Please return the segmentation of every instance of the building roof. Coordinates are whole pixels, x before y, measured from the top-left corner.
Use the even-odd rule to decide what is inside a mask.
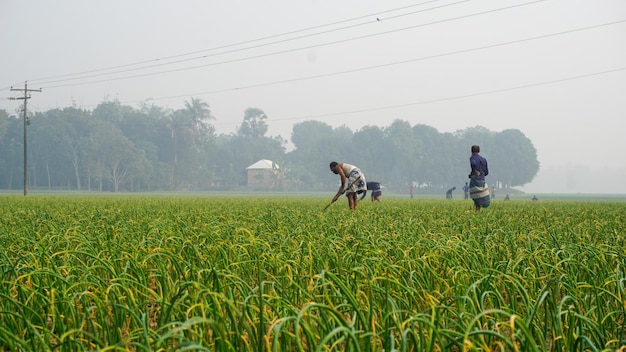
[[[279,169],[279,165],[270,160],[266,159],[262,159],[247,167],[246,170],[257,169],[270,169],[268,170],[275,169]]]

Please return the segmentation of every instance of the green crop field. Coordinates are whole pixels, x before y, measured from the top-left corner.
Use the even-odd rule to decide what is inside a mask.
[[[383,199],[382,203],[361,202],[356,212],[350,212],[344,198],[322,212],[330,198],[265,198],[112,196],[0,196],[0,269],[3,275],[0,290],[0,351],[494,351],[624,351],[626,342],[626,202],[596,201],[494,201],[491,207],[479,212],[470,211],[470,202],[461,200]]]

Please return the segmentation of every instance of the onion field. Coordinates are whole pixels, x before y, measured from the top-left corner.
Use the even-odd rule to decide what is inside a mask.
[[[381,203],[361,202],[355,212],[350,212],[344,198],[323,211],[330,198],[252,198],[148,196],[0,196],[0,351],[495,351],[626,351],[626,202],[516,201],[493,201],[492,206],[479,212],[471,211],[471,201],[384,199]]]

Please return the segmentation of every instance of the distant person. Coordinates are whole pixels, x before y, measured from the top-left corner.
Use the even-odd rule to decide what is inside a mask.
[[[466,183],[465,181],[465,184],[463,188],[464,194],[464,198],[465,200],[469,199],[469,188],[470,188],[467,181]]]
[[[510,199],[509,194],[506,194],[505,199],[504,197],[504,201],[509,201]]]
[[[367,191],[366,181],[364,175],[359,168],[353,165],[345,163],[339,163],[334,161],[329,164],[331,172],[340,176],[341,184],[331,203],[336,201],[341,195],[345,193],[348,200],[350,210],[355,210],[357,205],[357,194],[359,194]]]
[[[376,201],[380,202],[380,199],[382,195],[382,187],[380,183],[381,182],[372,181],[370,182],[366,182],[367,190],[371,190],[371,200],[372,202]],[[364,192],[361,198],[362,199],[364,198],[367,192]]]
[[[532,201],[538,201],[538,199],[535,194],[534,196],[533,194]]]
[[[492,187],[491,195],[491,199],[495,199],[497,189],[495,188],[497,187]]]
[[[490,204],[489,188],[484,177],[489,174],[487,160],[480,155],[480,147],[474,144],[471,148],[471,155],[469,159],[470,163],[471,171],[468,177],[470,178],[470,197],[474,202],[475,210],[478,211],[482,208],[487,208]]]
[[[412,184],[409,188],[409,190],[410,198],[413,199],[414,195],[414,188]]]
[[[447,190],[446,195],[446,199],[452,199],[452,193],[455,189],[456,191],[456,187],[452,187],[452,188]]]

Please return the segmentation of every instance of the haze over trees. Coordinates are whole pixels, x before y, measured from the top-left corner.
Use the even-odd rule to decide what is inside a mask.
[[[454,186],[461,187],[467,180],[471,144],[480,144],[483,155],[488,158],[490,168],[489,183],[499,188],[509,188],[523,185],[533,180],[539,169],[536,149],[520,130],[512,129],[495,132],[479,126],[444,134],[429,126],[396,119],[390,126],[365,126],[356,131],[344,126],[335,128],[323,122],[311,120],[294,124],[290,138],[294,148],[287,152],[287,140],[279,136],[267,136],[269,118],[260,108],[247,108],[236,133],[216,135],[209,103],[192,97],[181,110],[172,110],[146,104],[138,108],[123,105],[116,101],[103,102],[92,111],[73,107],[54,109],[30,115],[28,129],[28,166],[29,188],[43,190],[68,190],[110,192],[134,192],[236,189],[246,186],[246,167],[261,159],[271,159],[279,165],[284,179],[280,191],[335,190],[337,181],[328,168],[329,161],[348,162],[359,166],[369,180],[379,181],[389,189],[405,192],[411,184],[425,192],[434,192]],[[0,189],[21,189],[23,185],[23,119],[0,109]]]

